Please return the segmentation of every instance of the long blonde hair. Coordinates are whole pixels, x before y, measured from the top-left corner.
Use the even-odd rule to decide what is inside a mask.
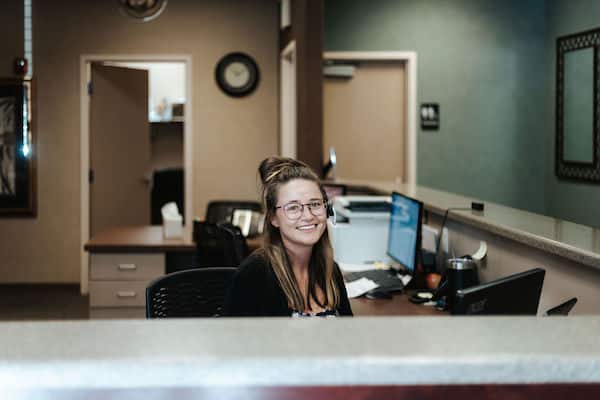
[[[311,181],[318,185],[324,200],[327,198],[324,190],[317,175],[303,162],[289,158],[271,157],[262,161],[258,169],[262,184],[262,196],[265,213],[264,242],[262,248],[258,250],[267,260],[273,270],[286,297],[290,308],[300,311],[311,308],[311,297],[322,308],[336,309],[340,301],[340,290],[336,284],[332,246],[326,229],[319,240],[313,247],[309,263],[309,287],[307,299],[302,295],[294,274],[278,228],[274,226],[270,222],[276,212],[277,198],[278,191],[280,186],[294,179],[301,179]],[[321,304],[316,293],[317,285],[323,291],[325,304]]]

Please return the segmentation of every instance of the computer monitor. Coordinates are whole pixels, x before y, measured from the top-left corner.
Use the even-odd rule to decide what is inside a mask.
[[[421,229],[423,206],[421,202],[417,200],[393,191],[389,230],[387,253],[394,261],[400,264],[400,268],[412,275],[417,265],[421,239]]]
[[[452,309],[452,314],[461,315],[536,315],[541,294],[545,274],[545,270],[536,268],[524,272],[508,276],[494,281],[457,291]]]

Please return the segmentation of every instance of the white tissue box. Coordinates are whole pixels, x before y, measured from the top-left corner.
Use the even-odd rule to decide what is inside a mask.
[[[167,219],[163,219],[163,232],[164,238],[181,238],[183,235],[183,230],[182,217],[171,217]]]

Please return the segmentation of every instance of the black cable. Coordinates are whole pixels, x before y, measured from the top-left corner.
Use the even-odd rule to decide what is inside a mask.
[[[441,264],[440,260],[442,251],[441,250],[441,243],[442,237],[444,230],[445,225],[449,211],[469,211],[473,208],[461,207],[452,207],[445,210],[441,225],[438,237],[436,248],[436,265],[438,272],[441,272]]]

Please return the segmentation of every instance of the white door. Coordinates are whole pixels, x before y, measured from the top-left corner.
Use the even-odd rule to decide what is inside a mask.
[[[337,158],[336,177],[346,179],[360,179],[393,181],[399,178],[404,182],[406,178],[405,155],[406,109],[406,73],[405,64],[400,61],[360,61],[355,67],[353,77],[324,77],[324,89],[323,93],[324,115],[323,148],[326,156],[331,145],[335,148]]]
[[[92,92],[90,96],[90,166],[91,170],[90,197],[90,231],[92,236],[106,228],[116,226],[150,225],[150,198],[148,185],[144,175],[148,172],[150,161],[150,137],[148,117],[148,71],[110,66],[92,63]]]

